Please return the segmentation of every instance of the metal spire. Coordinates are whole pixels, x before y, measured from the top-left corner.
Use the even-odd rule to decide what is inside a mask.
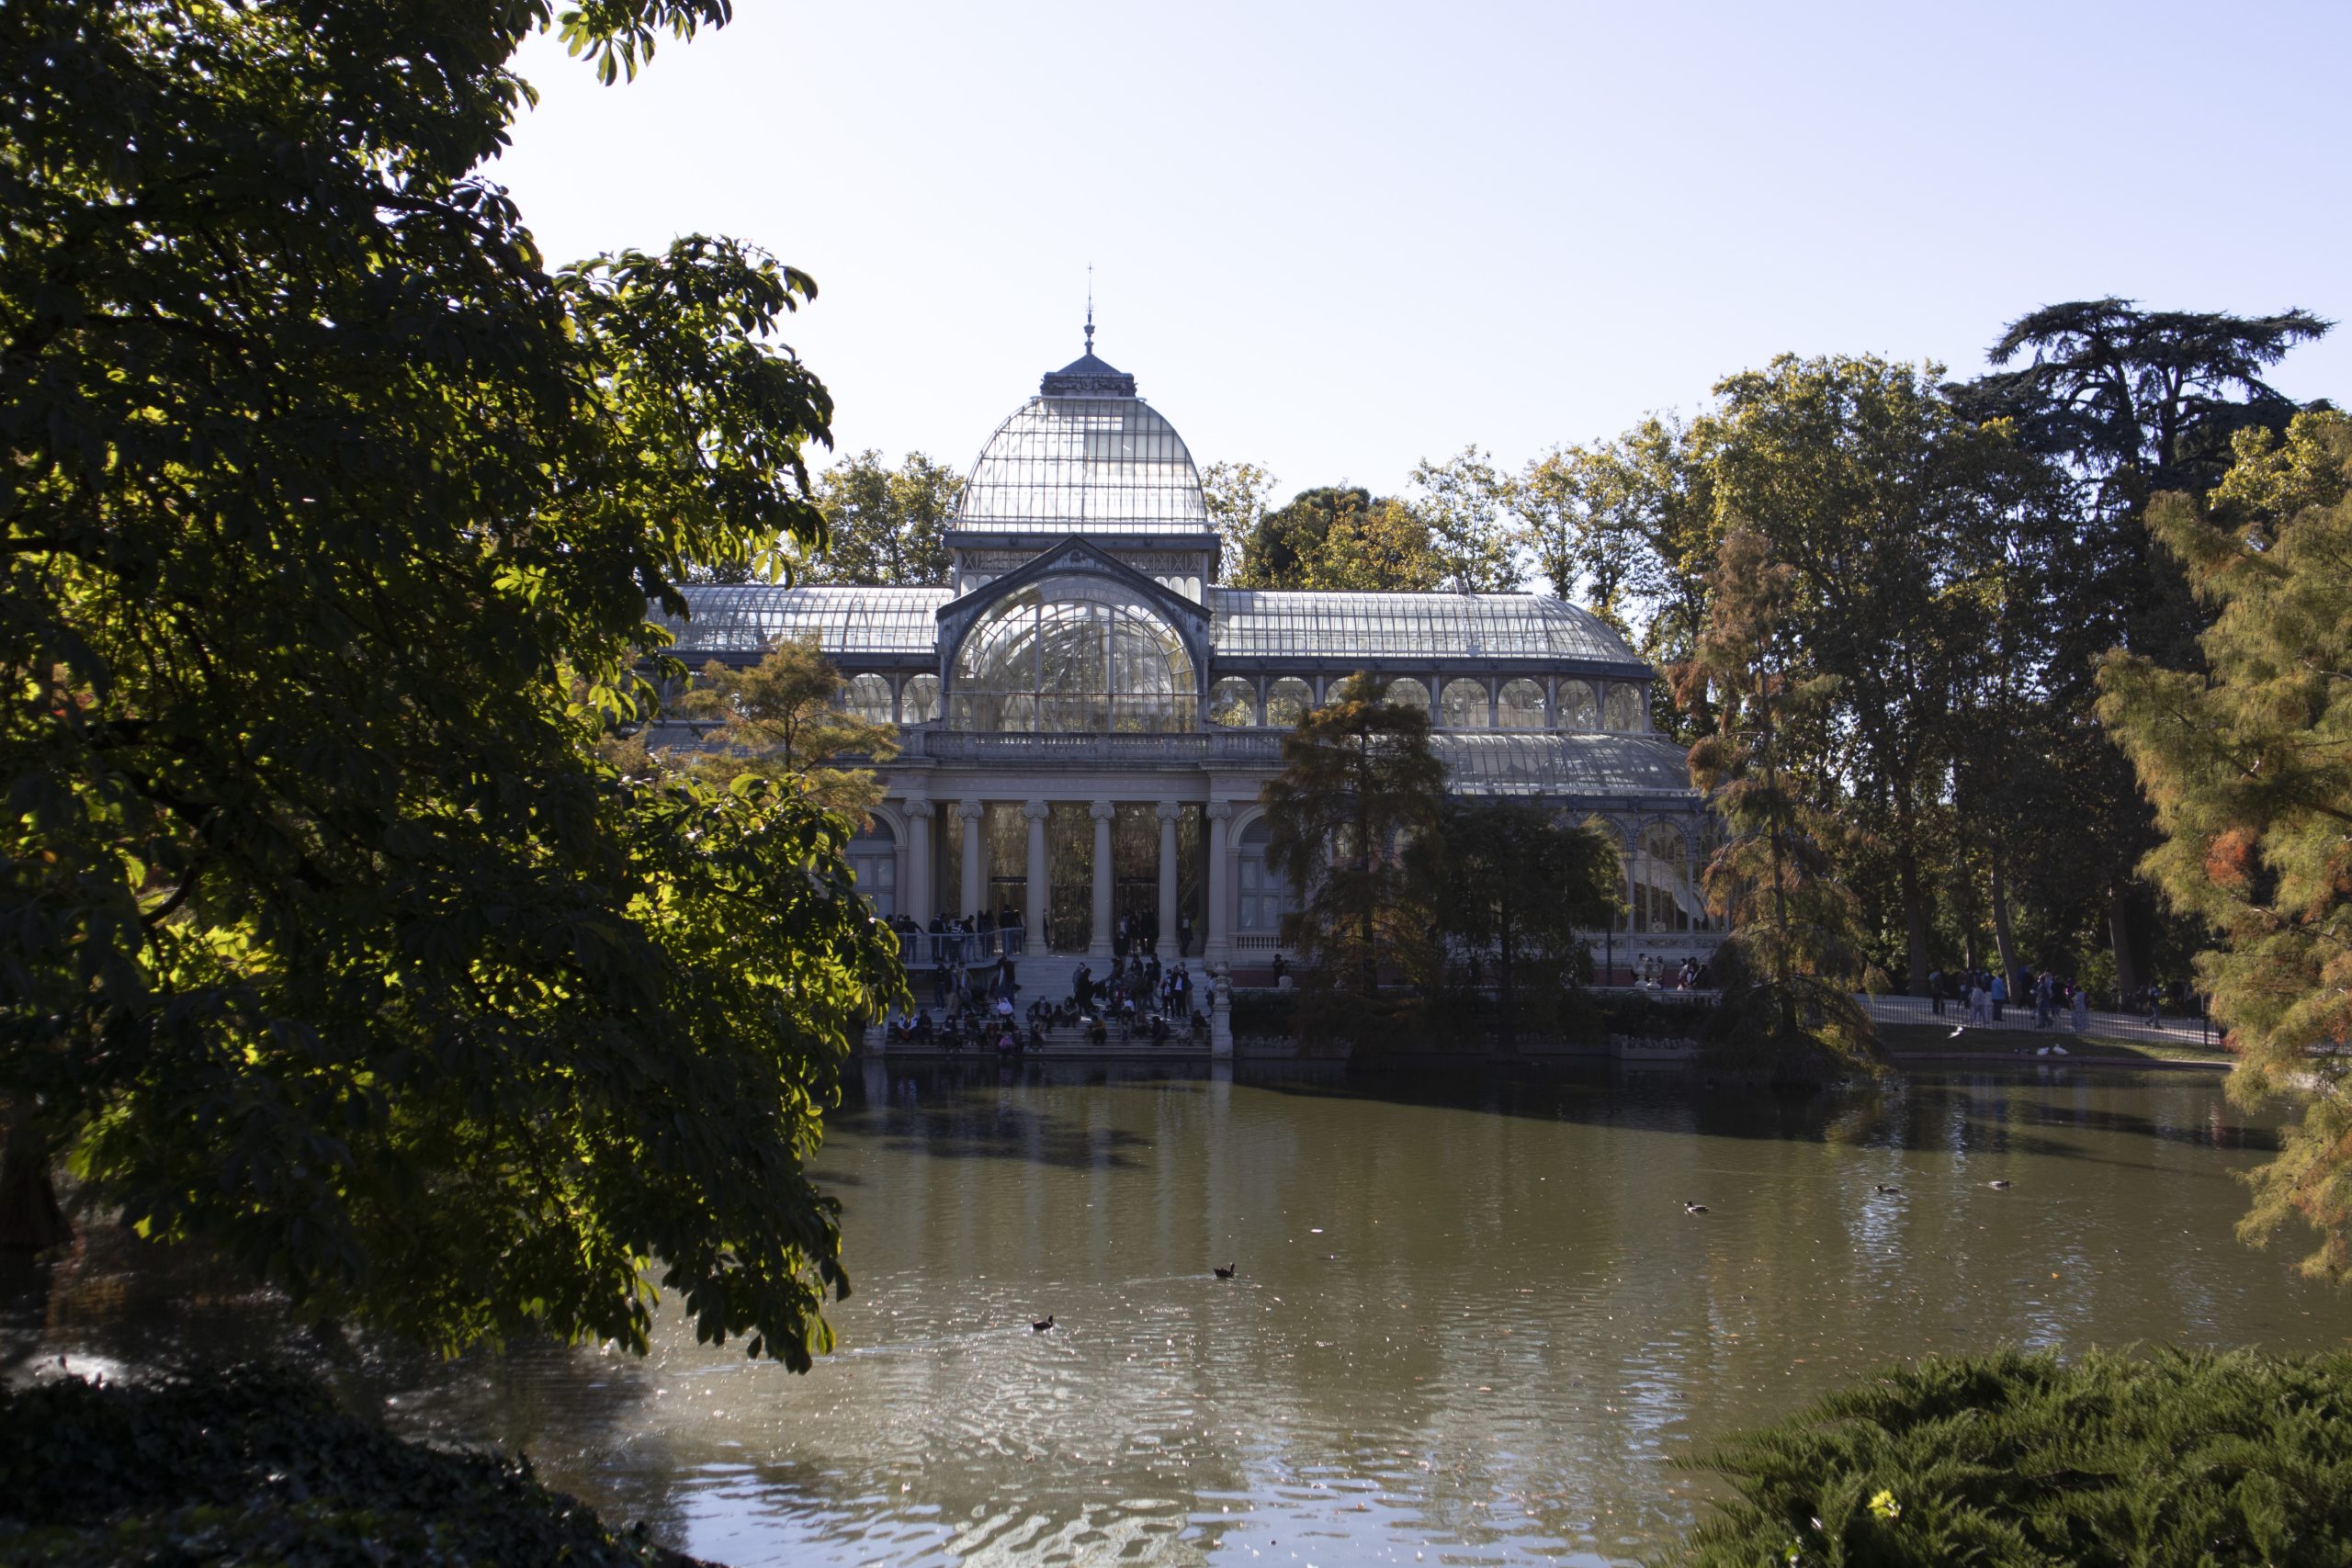
[[[1091,277],[1093,269],[1091,263],[1088,267],[1087,308],[1085,332],[1085,351],[1090,356],[1092,353],[1094,330]]]

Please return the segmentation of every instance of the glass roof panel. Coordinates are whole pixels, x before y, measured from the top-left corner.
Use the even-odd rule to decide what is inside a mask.
[[[1439,732],[1432,736],[1433,750],[1447,763],[1452,788],[1464,795],[1567,795],[1668,794],[1699,798],[1690,783],[1685,749],[1661,738],[1622,734],[1559,734],[1506,731],[1481,733]]]
[[[1402,660],[1424,657],[1433,661],[1487,657],[1566,660],[1629,667],[1648,673],[1648,667],[1612,630],[1589,613],[1559,600],[1531,594],[1486,594],[1305,592],[1211,588],[1212,641],[1217,654],[1229,657]]]
[[[1034,399],[1005,422],[983,450],[967,478],[953,526],[962,532],[1083,532],[1093,535],[1202,533],[1212,528],[1190,451],[1170,424],[1139,398],[1040,397]]]
[[[688,619],[680,623],[650,609],[649,615],[675,637],[674,654],[688,658],[761,652],[777,639],[818,634],[822,650],[832,655],[933,654],[936,644],[936,610],[953,596],[949,587],[805,586],[789,588],[768,584],[689,586],[681,591],[691,610]]]

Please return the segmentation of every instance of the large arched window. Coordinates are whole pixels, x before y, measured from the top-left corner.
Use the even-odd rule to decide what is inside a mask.
[[[1295,677],[1283,677],[1276,681],[1268,688],[1264,709],[1266,725],[1295,729],[1313,705],[1313,691],[1304,680]]]
[[[882,675],[869,672],[857,675],[847,682],[842,695],[842,705],[847,713],[859,719],[876,724],[888,725],[893,722],[892,701],[893,694],[888,680]]]
[[[1558,727],[1570,730],[1591,730],[1599,728],[1599,710],[1592,685],[1581,680],[1562,680],[1557,686]]]
[[[896,838],[888,824],[877,818],[869,821],[847,845],[847,855],[858,889],[877,917],[887,919],[896,915],[897,863]]]
[[[1278,937],[1283,916],[1298,908],[1290,882],[1272,867],[1267,858],[1271,827],[1262,816],[1241,832],[1237,842],[1238,896],[1238,924],[1240,931],[1265,941]]]
[[[1466,677],[1447,682],[1442,690],[1443,721],[1447,728],[1458,729],[1483,729],[1490,728],[1489,701],[1487,689],[1483,682]]]
[[[1387,684],[1384,700],[1400,706],[1411,706],[1427,715],[1430,708],[1430,697],[1427,686],[1418,680],[1407,677],[1394,680]]]
[[[1642,728],[1642,690],[1637,684],[1615,682],[1609,686],[1603,710],[1604,728],[1611,731],[1632,732]]]
[[[1192,660],[1179,634],[1147,603],[1118,582],[1074,577],[1047,580],[1015,592],[983,614],[967,632],[956,652],[949,706],[955,728],[969,730],[1057,733],[1113,731],[1165,733],[1194,729],[1197,685]]]
[[[941,715],[941,686],[937,675],[924,673],[912,676],[906,681],[901,691],[901,706],[902,721],[907,724],[919,724],[935,721]]]
[[[1255,689],[1250,682],[1228,676],[1217,682],[1211,691],[1207,716],[1212,723],[1235,728],[1255,727],[1258,721]]]
[[[1634,900],[1634,930],[1653,931],[1685,931],[1704,926],[1704,908],[1691,877],[1685,834],[1671,823],[1657,822],[1648,825],[1642,837]]]
[[[1545,702],[1542,684],[1531,679],[1518,678],[1502,684],[1498,698],[1498,728],[1507,729],[1541,729],[1545,728]]]

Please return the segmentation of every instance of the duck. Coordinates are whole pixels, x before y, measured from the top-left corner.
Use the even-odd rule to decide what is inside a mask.
[[[1881,1183],[1875,1185],[1875,1192],[1883,1195],[1900,1195],[1902,1190],[1898,1186]]]
[[[1229,1262],[1227,1266],[1213,1267],[1213,1271],[1216,1277],[1221,1280],[1232,1280],[1237,1276],[1238,1265]]]
[[[1040,1321],[1033,1321],[1030,1325],[1035,1333],[1042,1333],[1053,1330],[1057,1326],[1054,1315],[1049,1314],[1047,1317]]]
[[[1683,1204],[1686,1213],[1694,1215],[1708,1213],[1708,1207],[1703,1204],[1685,1200]]]
[[[1990,1180],[1987,1185],[1994,1190],[2007,1190],[2010,1188],[2011,1182],[2005,1179]]]

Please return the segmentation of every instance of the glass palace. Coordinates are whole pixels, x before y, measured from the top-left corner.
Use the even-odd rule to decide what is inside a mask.
[[[1710,819],[1677,745],[1650,730],[1651,669],[1605,623],[1546,595],[1244,590],[1217,583],[1220,546],[1189,449],[1169,421],[1136,394],[1135,378],[1097,358],[1090,352],[1057,372],[990,436],[970,470],[949,536],[953,581],[941,586],[699,585],[685,589],[689,617],[665,623],[685,664],[756,662],[779,638],[815,638],[847,678],[846,705],[862,716],[898,726],[902,750],[881,769],[888,794],[851,853],[862,886],[885,917],[981,916],[997,949],[1107,956],[1121,921],[1241,976],[1269,964],[1293,894],[1267,866],[1261,788],[1279,769],[1282,734],[1353,671],[1385,677],[1390,698],[1426,707],[1454,792],[1537,798],[1617,834],[1625,858],[1627,911],[1616,932],[1593,932],[1594,957],[1623,978],[1644,959],[1704,958],[1718,941],[1695,884]]]

